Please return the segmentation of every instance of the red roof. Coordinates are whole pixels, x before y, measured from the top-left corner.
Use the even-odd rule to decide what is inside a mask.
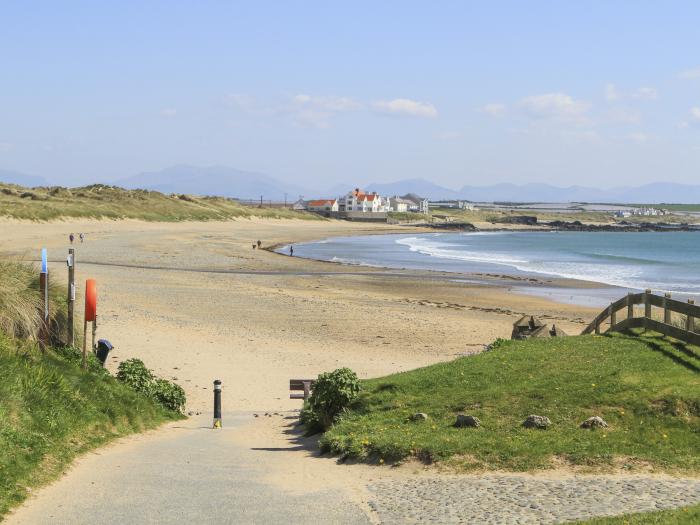
[[[365,195],[365,200],[370,201],[374,201],[377,196],[378,195],[372,194],[368,195]]]
[[[336,202],[335,199],[331,200],[327,199],[322,199],[320,200],[313,200],[308,202],[308,206],[315,207],[328,206],[332,206]]]

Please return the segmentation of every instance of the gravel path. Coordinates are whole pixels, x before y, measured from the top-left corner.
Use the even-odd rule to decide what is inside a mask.
[[[370,504],[383,524],[426,523],[455,524],[461,523],[480,524],[551,524],[603,516],[637,512],[645,512],[683,506],[700,502],[700,480],[667,479],[638,477],[580,476],[558,479],[511,475],[478,476],[441,478],[421,478],[378,482],[369,487],[374,496]]]

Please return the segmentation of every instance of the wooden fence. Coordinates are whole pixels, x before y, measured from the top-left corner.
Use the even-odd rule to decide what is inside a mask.
[[[694,304],[694,300],[690,299],[686,302],[671,299],[671,294],[667,293],[662,296],[654,295],[649,289],[642,293],[630,294],[614,302],[604,310],[583,330],[582,334],[601,333],[601,328],[609,319],[609,327],[607,331],[622,331],[632,328],[642,328],[655,331],[695,345],[700,345],[700,333],[696,332],[695,318],[700,318],[700,306]],[[655,320],[652,315],[652,307],[657,307],[663,309],[663,321]],[[635,318],[635,305],[644,305],[644,316]],[[683,316],[680,323],[672,323],[672,312]],[[626,316],[619,320],[618,312],[626,308]]]

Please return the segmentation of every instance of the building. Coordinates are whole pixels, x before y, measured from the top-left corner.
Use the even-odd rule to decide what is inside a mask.
[[[389,205],[386,199],[375,192],[369,193],[364,192],[357,188],[338,199],[338,211],[343,212],[381,213],[387,212]]]
[[[300,198],[299,200],[295,202],[292,206],[292,209],[298,211],[303,211],[308,209],[308,202]]]
[[[428,213],[429,207],[428,199],[419,196],[413,193],[409,193],[399,198],[409,202],[407,211],[411,212],[420,213]]]
[[[410,200],[401,197],[395,196],[388,199],[388,211],[397,212],[404,212],[415,211],[416,206],[414,202]]]
[[[447,201],[431,201],[428,205],[432,208],[447,208],[452,209],[473,210],[475,206],[471,203],[466,201],[456,200],[449,200]]]
[[[322,213],[338,212],[339,208],[338,201],[337,199],[322,199],[318,200],[311,200],[306,203],[306,209],[311,212]]]

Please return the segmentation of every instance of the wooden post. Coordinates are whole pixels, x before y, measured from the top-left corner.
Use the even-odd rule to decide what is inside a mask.
[[[87,341],[87,324],[88,322],[86,318],[84,321],[83,339],[82,358],[82,367],[83,369],[87,369],[87,353],[86,349]]]
[[[75,347],[74,318],[75,296],[75,257],[73,248],[69,248],[67,261],[68,269],[68,295],[67,299],[68,331],[68,343],[71,347]]]
[[[634,305],[631,298],[632,298],[632,294],[628,292],[627,301],[627,318],[630,319],[634,317]]]
[[[672,297],[670,293],[665,293],[664,296],[663,300],[664,318],[664,323],[667,324],[671,324],[671,311],[668,304],[668,300]]]
[[[609,308],[610,322],[610,328],[612,329],[616,323],[616,312],[612,304],[611,304]]]
[[[694,332],[695,330],[694,321],[694,317],[690,315],[687,315],[686,324],[686,330],[690,332]],[[688,304],[693,305],[696,303],[693,299],[688,299]]]
[[[39,345],[42,351],[44,352],[49,342],[49,298],[48,294],[49,286],[49,281],[48,272],[40,272],[40,285],[41,307],[41,321],[39,335]]]
[[[599,335],[600,333],[600,318],[598,317],[596,317],[595,322],[595,334]]]
[[[647,324],[646,320],[651,318],[651,304],[650,299],[651,293],[651,289],[646,289],[644,296],[644,309],[645,307],[644,314],[645,319],[644,328],[646,332],[648,323]]]
[[[92,322],[92,343],[91,350],[94,354],[96,350],[95,338],[96,340],[96,331],[97,319],[97,315],[95,315],[95,319]]]

